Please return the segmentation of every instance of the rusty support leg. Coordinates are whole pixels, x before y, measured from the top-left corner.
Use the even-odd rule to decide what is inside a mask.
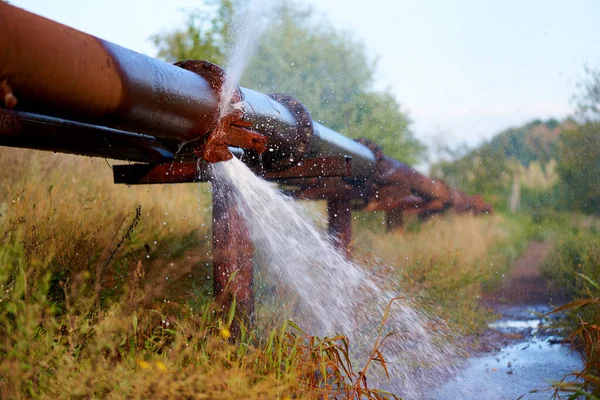
[[[213,257],[214,292],[217,301],[225,311],[228,311],[235,298],[236,304],[236,316],[249,325],[254,324],[254,304],[252,247],[248,231],[242,218],[236,209],[233,197],[230,189],[221,183],[213,182],[213,247],[212,251]],[[234,334],[238,327],[234,325]]]
[[[387,232],[402,232],[404,224],[403,215],[403,210],[392,210],[385,213],[385,223]]]
[[[349,247],[352,239],[352,230],[350,202],[344,199],[345,200],[329,200],[327,204],[327,208],[329,227],[329,233],[338,247],[339,248],[347,252],[349,251]]]

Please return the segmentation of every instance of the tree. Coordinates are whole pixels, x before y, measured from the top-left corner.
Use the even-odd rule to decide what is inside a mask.
[[[407,163],[415,163],[423,153],[424,147],[415,140],[409,128],[410,121],[390,92],[373,91],[374,62],[369,61],[362,44],[345,33],[337,31],[327,21],[317,20],[311,8],[301,7],[290,1],[283,1],[271,10],[270,24],[260,41],[255,57],[251,60],[241,81],[241,85],[267,93],[275,92],[291,94],[309,109],[313,119],[352,138],[367,137],[377,142],[387,154]],[[152,37],[159,50],[158,56],[170,61],[187,58],[204,59],[220,64],[224,64],[231,26],[230,21],[236,8],[231,0],[218,0],[211,12],[214,17],[209,18],[207,12],[196,11],[189,16],[188,28]]]
[[[571,124],[570,129],[565,129],[560,136],[558,155],[558,171],[560,178],[561,191],[567,208],[589,213],[600,214],[600,187],[597,183],[600,171],[600,69],[585,68],[588,78],[580,84],[582,91],[574,97],[578,100],[580,115],[587,121],[582,124]]]
[[[489,199],[493,201],[496,208],[504,208],[511,189],[512,179],[511,173],[507,168],[507,158],[503,151],[486,143],[480,147],[455,160],[445,161],[441,161],[431,167],[431,175],[444,179],[450,186],[459,188],[469,193],[474,193],[485,194]]]
[[[221,66],[225,61],[225,54],[231,39],[231,21],[234,15],[234,0],[205,0],[206,8],[193,10],[188,15],[185,28],[166,33],[153,35],[150,39],[157,48],[157,57],[172,63],[187,59],[208,60]]]
[[[600,214],[600,186],[598,182],[600,175],[600,123],[588,122],[583,125],[562,133],[560,138],[558,168],[562,190],[566,201],[569,208],[588,213]]]
[[[600,68],[592,68],[586,67],[585,70],[588,76],[587,80],[579,84],[583,88],[583,92],[575,96],[578,102],[578,107],[581,115],[586,119],[591,120],[600,118]]]

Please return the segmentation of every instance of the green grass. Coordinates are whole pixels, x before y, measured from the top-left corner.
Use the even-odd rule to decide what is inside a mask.
[[[185,397],[228,398],[345,398],[349,396],[392,397],[365,387],[370,366],[353,366],[347,356],[349,344],[344,337],[320,338],[310,336],[271,313],[269,307],[258,307],[266,325],[253,330],[242,328],[239,338],[228,338],[232,315],[219,313],[212,302],[211,229],[210,195],[207,185],[163,185],[132,187],[113,185],[110,166],[103,160],[0,148],[0,263],[0,398],[181,398]],[[515,258],[519,256],[531,239],[554,240],[556,227],[564,223],[553,217],[526,218],[497,215],[479,217],[449,215],[423,223],[411,221],[405,234],[383,234],[380,214],[369,215],[361,222],[359,213],[354,244],[357,258],[394,287],[398,285],[453,332],[476,333],[484,329],[492,314],[478,305],[482,294],[498,286]]]
[[[209,302],[201,310],[173,302],[159,303],[149,308],[143,306],[145,296],[136,278],[129,280],[119,300],[98,307],[94,299],[94,282],[90,274],[82,273],[60,283],[64,293],[63,309],[59,309],[48,297],[51,287],[51,273],[16,240],[4,246],[0,259],[4,267],[0,271],[2,294],[0,305],[0,352],[2,359],[0,366],[0,398],[186,398],[191,397],[244,399],[277,398],[350,398],[363,396],[367,398],[390,398],[394,396],[367,388],[365,379],[368,366],[355,372],[348,356],[348,343],[345,337],[319,338],[306,335],[295,326],[286,324],[266,337],[260,337],[242,327],[238,337],[232,341],[230,329],[234,313],[222,314]],[[143,274],[140,267],[134,277]]]
[[[321,338],[310,336],[287,322],[251,331],[242,326],[237,338],[229,337],[233,313],[224,315],[212,301],[212,269],[210,261],[210,196],[207,188],[190,185],[129,187],[112,185],[110,167],[102,160],[0,148],[0,166],[4,172],[0,187],[0,398],[185,398],[189,397],[245,399],[282,398],[391,398],[395,396],[366,387],[369,365],[356,368],[348,358],[348,343],[346,337]]]

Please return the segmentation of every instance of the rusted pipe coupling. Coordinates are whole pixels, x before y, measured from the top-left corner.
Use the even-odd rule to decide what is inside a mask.
[[[209,163],[213,163],[230,160],[233,156],[229,149],[230,146],[253,150],[261,155],[266,149],[266,137],[248,129],[252,124],[244,120],[244,110],[232,106],[223,117],[218,106],[213,113],[211,127],[201,138],[196,148],[196,154]],[[210,62],[199,60],[186,60],[174,64],[177,66],[195,73],[203,77],[218,94],[220,107],[229,106],[243,101],[241,90],[237,87],[229,105],[221,105],[222,88],[226,78],[224,69]]]
[[[362,138],[356,139],[357,142],[363,145],[373,152],[376,160],[376,164],[375,171],[378,172],[378,171],[382,172],[384,171],[380,169],[383,167],[382,164],[385,159],[385,155],[380,147],[373,141],[367,138]]]
[[[296,121],[296,132],[294,136],[290,141],[294,144],[289,150],[291,154],[283,159],[276,156],[272,158],[266,155],[263,162],[265,163],[267,168],[275,169],[288,167],[301,160],[308,153],[314,134],[314,128],[312,118],[307,108],[300,102],[288,94],[273,93],[268,96],[282,105],[293,115]]]

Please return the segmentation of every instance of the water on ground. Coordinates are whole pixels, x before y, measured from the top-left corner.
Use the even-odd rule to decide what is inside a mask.
[[[499,319],[489,324],[489,330],[485,337],[487,351],[471,359],[466,367],[438,391],[437,399],[450,399],[459,392],[462,399],[489,399],[493,400],[516,399],[550,399],[553,392],[548,389],[554,381],[558,381],[566,375],[583,367],[579,354],[572,352],[569,347],[556,343],[554,332],[543,329],[550,322],[544,315],[567,300],[559,289],[551,285],[543,279],[540,267],[551,248],[548,242],[532,242],[522,256],[515,261],[510,275],[498,290],[487,295],[482,302],[483,306],[490,307],[499,315]]]
[[[523,399],[550,399],[552,394],[548,389],[553,381],[558,381],[564,376],[582,367],[581,359],[579,355],[570,351],[569,347],[556,343],[556,337],[549,332],[540,329],[546,321],[539,316],[549,311],[551,307],[540,305],[513,305],[499,307],[497,311],[501,311],[503,316],[488,326],[496,332],[494,346],[495,350],[473,357],[462,371],[446,383],[437,393],[437,399],[450,399],[449,392],[453,395],[460,394],[459,398],[467,400],[492,399],[497,400],[517,399],[524,395]]]

